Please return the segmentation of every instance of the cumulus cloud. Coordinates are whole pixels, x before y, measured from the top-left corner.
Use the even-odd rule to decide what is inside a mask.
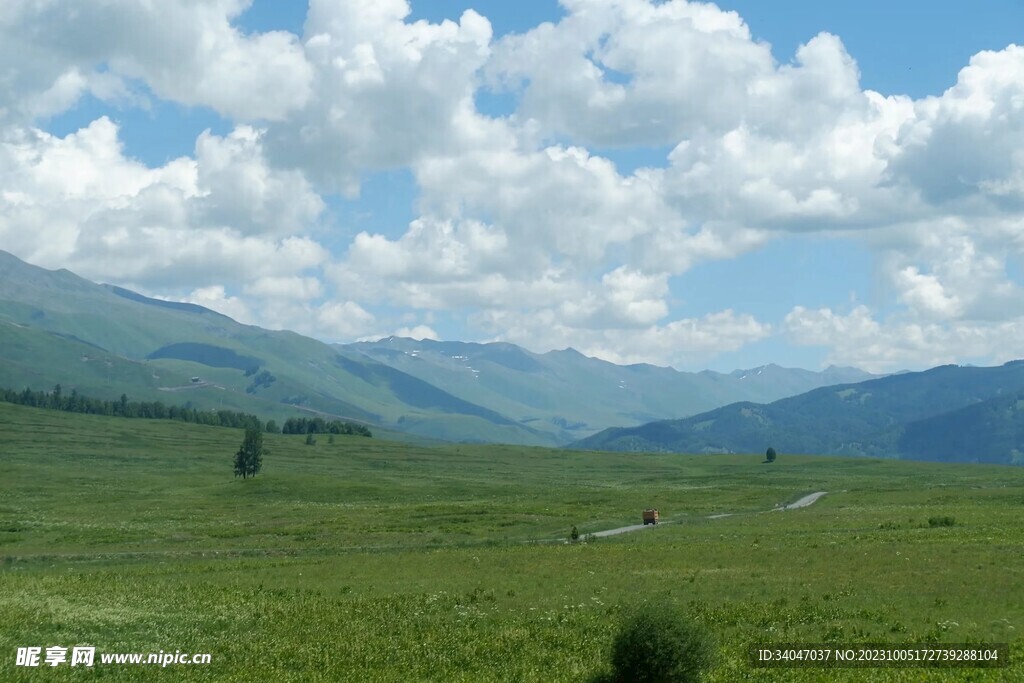
[[[897,316],[878,322],[866,306],[858,306],[845,315],[826,308],[810,310],[797,306],[786,316],[784,326],[791,339],[797,344],[823,346],[829,349],[826,362],[859,367],[874,372],[890,372],[902,369],[921,369],[942,364],[954,363],[967,359],[983,359],[988,362],[999,363],[1024,357],[1024,318],[1018,317],[1000,321],[974,323],[956,322],[945,324],[909,320]]]
[[[184,297],[183,301],[200,305],[220,313],[244,324],[252,324],[257,320],[248,305],[237,296],[229,296],[222,285],[212,285],[193,290],[188,296]]]
[[[473,102],[477,71],[488,57],[492,33],[489,21],[471,9],[464,12],[457,22],[446,20],[437,25],[425,21],[405,22],[411,8],[405,0],[338,2],[311,0],[307,17],[304,42],[305,55],[313,69],[312,95],[308,105],[280,125],[270,128],[269,142],[277,160],[302,168],[326,188],[357,196],[361,175],[368,171],[407,166],[426,153],[471,148],[485,143],[500,130],[476,112]]]
[[[315,334],[330,341],[347,341],[364,335],[377,325],[376,317],[357,303],[350,301],[328,301],[312,309],[312,322],[307,324],[295,323],[288,325],[288,329],[293,329]]]
[[[1024,47],[1012,45],[1001,51],[984,51],[971,58],[970,64],[960,72],[956,84],[940,96],[927,97],[915,103],[915,118],[904,126],[889,153],[890,173],[893,181],[919,193],[932,204],[951,210],[968,212],[1010,210],[1019,213],[1024,207],[1024,196],[1020,182],[1024,168],[1024,155],[1021,151],[1024,140]]]
[[[197,200],[197,210],[204,221],[232,226],[245,233],[286,235],[305,232],[314,226],[325,204],[300,171],[272,168],[265,158],[262,145],[263,132],[248,126],[240,126],[223,138],[206,131],[198,137],[195,151],[196,185],[201,198]]]
[[[255,132],[244,126],[224,139],[205,133],[199,140],[197,157],[176,159],[153,169],[124,155],[115,124],[104,116],[78,131],[61,138],[33,128],[10,128],[0,138],[0,179],[4,188],[0,211],[0,244],[37,264],[52,267],[68,267],[92,279],[134,284],[144,289],[198,287],[245,282],[251,278],[291,275],[327,262],[328,251],[304,233],[321,208],[320,198],[290,171],[269,169],[262,158]]]
[[[549,348],[571,345],[607,359],[689,363],[784,331],[795,343],[826,346],[833,360],[879,369],[973,356],[1002,359],[1013,350],[1024,307],[1014,268],[1024,257],[1024,47],[975,54],[948,91],[920,99],[863,90],[856,60],[836,34],[811,35],[790,59],[755,39],[739,14],[684,0],[564,0],[565,17],[519,34],[494,37],[489,21],[474,9],[442,22],[412,21],[406,0],[311,1],[302,36],[279,31],[246,33],[236,26],[246,0],[162,3],[92,0],[74,3],[17,0],[0,8],[0,246],[40,264],[194,300],[243,319],[341,341],[394,329],[430,338],[429,311],[464,314],[473,333]],[[706,261],[734,259],[779,238],[810,233],[858,241],[873,253],[878,294],[892,305],[847,311],[788,302],[785,320],[763,320],[760,311],[689,312],[671,295],[674,278]],[[85,94],[122,106],[142,106],[152,97],[215,110],[234,123],[230,134],[201,133],[192,154],[152,168],[125,155],[117,126],[106,116],[63,138],[45,132],[46,118],[69,108]],[[355,197],[368,173],[399,168],[411,170],[418,189],[415,220],[373,231],[353,219],[335,225],[327,205]],[[595,150],[638,146],[671,149],[659,163],[627,173]],[[482,87],[513,95],[513,112],[494,118],[479,112],[474,100]]]
[[[180,300],[201,305],[247,324],[257,324],[265,328],[276,330],[289,330],[316,337],[328,342],[349,341],[365,336],[380,327],[377,318],[357,303],[350,301],[314,301],[319,295],[319,284],[292,282],[292,291],[276,288],[272,290],[265,289],[275,278],[262,278],[256,287],[246,286],[244,298],[229,294],[223,285],[213,285],[195,290]]]
[[[441,216],[486,216],[509,236],[508,248],[515,252],[515,263],[545,264],[553,255],[583,264],[594,264],[602,260],[608,248],[623,244],[659,228],[686,229],[685,220],[665,203],[659,174],[642,171],[623,177],[609,160],[590,154],[583,148],[553,146],[527,153],[513,148],[424,160],[415,166],[417,177],[424,191],[423,204],[426,210]]]
[[[239,120],[280,119],[304,104],[311,94],[312,70],[295,35],[279,31],[246,35],[231,24],[251,3],[244,0],[211,0],[207,2],[141,3],[134,0],[83,0],[72,5],[54,0],[24,2],[5,3],[0,18],[0,63],[10,75],[8,87],[0,89],[0,120],[6,118],[27,124],[29,117],[59,113],[88,91],[104,101],[124,96],[134,82],[142,82],[155,96],[189,105],[209,106],[225,115]]]
[[[259,297],[284,299],[290,301],[305,301],[320,298],[323,294],[323,286],[321,281],[314,277],[286,276],[269,276],[259,278],[244,285],[244,290],[246,294]]]
[[[562,3],[569,15],[556,24],[545,23],[525,33],[505,37],[495,46],[495,55],[485,68],[491,85],[521,92],[522,102],[514,117],[517,122],[537,126],[546,137],[565,135],[584,144],[606,146],[675,144],[700,129],[728,129],[748,102],[747,85],[753,79],[772,70],[774,64],[768,45],[753,42],[748,29],[736,12],[722,12],[712,5],[680,2],[651,3],[644,0],[576,0]]]

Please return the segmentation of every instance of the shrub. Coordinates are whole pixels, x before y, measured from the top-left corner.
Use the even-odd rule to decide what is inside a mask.
[[[955,518],[951,516],[933,516],[928,519],[929,526],[933,528],[938,527],[951,527],[955,525]]]
[[[714,653],[712,641],[705,628],[686,617],[679,608],[667,603],[657,604],[646,603],[627,613],[613,642],[611,659],[612,669],[610,680],[634,683],[691,683],[700,680],[701,676],[712,664]]]
[[[569,538],[572,541],[578,541],[580,537],[579,531],[575,525],[574,525],[571,530]]]

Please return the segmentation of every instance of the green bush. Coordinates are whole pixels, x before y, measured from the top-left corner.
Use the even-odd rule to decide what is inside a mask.
[[[930,527],[951,527],[955,525],[955,518],[951,516],[933,516],[928,519],[928,523]]]
[[[679,608],[667,603],[657,604],[646,603],[627,613],[613,642],[611,659],[612,669],[610,680],[625,683],[690,683],[698,681],[713,662],[714,646],[705,628],[689,619]]]

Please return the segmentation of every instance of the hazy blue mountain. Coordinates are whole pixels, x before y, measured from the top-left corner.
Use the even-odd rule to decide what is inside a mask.
[[[611,428],[574,443],[575,447],[599,450],[690,452],[763,452],[770,445],[780,453],[806,453],[1008,463],[1020,461],[1020,452],[1024,450],[1024,431],[1019,428],[1024,407],[1024,362],[1016,361],[997,367],[944,366],[921,372],[904,373],[859,383],[826,387],[766,404],[740,402],[680,420],[658,421],[635,427]]]
[[[870,379],[874,376],[852,368],[831,367],[820,373],[771,365],[726,374],[709,371],[691,373],[645,364],[621,366],[584,355],[572,349],[537,354],[508,343],[475,343],[422,340],[391,337],[379,341],[352,344],[342,347],[369,356],[375,360],[440,387],[468,401],[483,405],[550,435],[559,443],[575,440],[610,425],[635,425],[659,419],[684,417],[740,400],[766,402],[826,385]]]

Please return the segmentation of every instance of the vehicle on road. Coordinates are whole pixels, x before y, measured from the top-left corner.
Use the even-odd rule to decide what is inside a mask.
[[[643,512],[642,517],[644,525],[651,524],[657,524],[659,519],[659,513],[657,509],[645,509]]]

